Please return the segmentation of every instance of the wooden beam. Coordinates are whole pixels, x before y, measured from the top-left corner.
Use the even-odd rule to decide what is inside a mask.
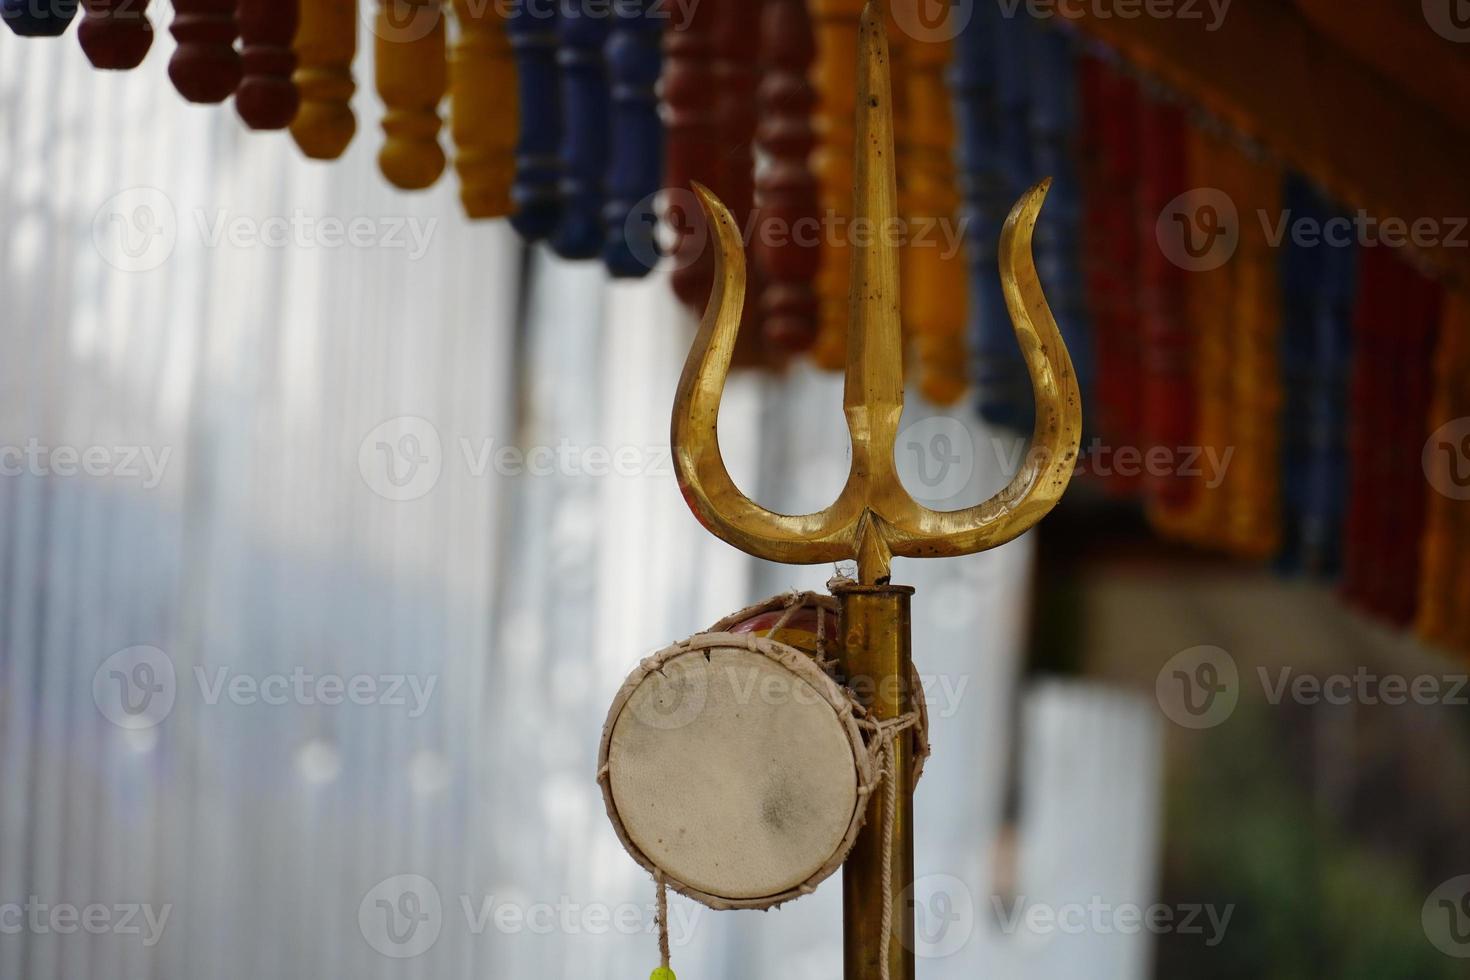
[[[1375,69],[1389,81],[1469,132],[1470,126],[1470,45],[1456,42],[1436,32],[1422,11],[1420,0],[1357,0],[1348,4],[1338,0],[1295,0],[1296,5],[1316,30],[1355,57]],[[1443,0],[1447,5],[1458,0]]]
[[[1315,178],[1351,209],[1361,208],[1378,221],[1434,219],[1445,237],[1455,230],[1455,220],[1470,216],[1470,135],[1366,69],[1357,59],[1320,36],[1300,12],[1275,0],[1235,0],[1216,30],[1207,30],[1202,20],[1143,16],[1122,16],[1112,0],[1060,4],[1079,27],[1119,50],[1127,59],[1269,149],[1291,165]],[[1458,244],[1446,241],[1414,249],[1435,272],[1461,283],[1470,282],[1470,252],[1461,229]]]

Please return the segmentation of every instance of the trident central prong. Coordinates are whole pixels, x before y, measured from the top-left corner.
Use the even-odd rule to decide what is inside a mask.
[[[749,500],[733,483],[720,455],[717,433],[718,408],[742,312],[746,277],[741,235],[730,213],[706,187],[694,186],[714,233],[716,282],[676,393],[671,434],[677,477],[686,500],[705,528],[745,552],[773,561],[805,565],[856,558],[862,584],[887,582],[891,557],[948,557],[994,548],[1029,530],[1056,504],[1070,481],[1080,438],[1081,404],[1071,361],[1041,287],[1032,256],[1032,236],[1050,181],[1042,181],[1024,194],[1008,216],[1000,241],[999,266],[1005,300],[1033,386],[1037,414],[1030,453],[1008,485],[984,503],[958,511],[936,512],[916,502],[901,485],[893,456],[903,404],[903,384],[893,127],[887,42],[881,4],[869,0],[862,17],[857,109],[850,330],[844,404],[853,452],[848,479],[837,500],[825,511],[804,515],[779,515]]]

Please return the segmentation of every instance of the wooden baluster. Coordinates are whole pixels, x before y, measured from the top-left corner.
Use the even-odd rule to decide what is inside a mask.
[[[965,342],[966,296],[965,254],[949,237],[956,233],[959,201],[952,149],[954,130],[944,73],[950,61],[951,45],[946,41],[909,39],[903,46],[902,86],[904,131],[900,151],[900,206],[907,223],[909,241],[901,252],[903,319],[911,334],[918,362],[920,391],[933,403],[945,406],[958,400],[968,388],[969,367]]]
[[[646,275],[656,261],[656,215],[652,201],[660,186],[663,137],[655,89],[662,63],[659,45],[663,25],[658,17],[656,0],[639,0],[638,4],[620,6],[605,52],[612,92],[612,144],[606,179],[608,201],[604,210],[604,261],[613,277],[634,278]]]
[[[518,135],[515,152],[515,174],[511,195],[513,209],[511,224],[529,242],[544,238],[557,226],[560,210],[559,184],[560,108],[559,80],[555,59],[557,41],[555,4],[545,2],[537,4],[522,3],[511,6],[505,27],[516,58],[518,102]]]
[[[75,16],[79,0],[0,0],[0,17],[16,35],[26,37],[55,37],[63,34]]]
[[[1094,339],[1086,306],[1081,267],[1082,205],[1078,174],[1079,100],[1077,54],[1072,33],[1057,29],[1034,30],[1029,59],[1029,125],[1031,141],[1031,174],[1027,182],[1048,177],[1054,180],[1036,227],[1034,248],[1037,267],[1071,358],[1083,404],[1089,404],[1092,396]]]
[[[825,221],[822,254],[815,286],[818,302],[817,338],[811,352],[815,363],[834,371],[845,366],[848,323],[849,251],[846,241],[852,202],[854,125],[858,27],[864,0],[811,0],[816,42],[815,85],[819,96],[814,122],[818,141],[812,164],[818,179],[821,213]]]
[[[1195,445],[1197,405],[1196,388],[1191,372],[1194,361],[1194,338],[1186,318],[1185,299],[1186,272],[1158,245],[1157,225],[1168,204],[1187,189],[1184,111],[1178,106],[1145,100],[1139,120],[1140,157],[1137,225],[1139,273],[1140,332],[1143,364],[1142,386],[1142,418],[1145,454],[1153,447],[1177,448]],[[1152,518],[1187,507],[1194,484],[1175,473],[1148,473],[1143,480]]]
[[[816,140],[811,117],[817,98],[808,76],[815,57],[815,39],[805,0],[767,0],[761,23],[762,56],[761,79],[757,94],[760,115],[755,142],[763,158],[756,171],[755,206],[758,216],[752,249],[764,284],[758,301],[766,345],[779,350],[799,351],[808,349],[817,337],[817,301],[813,285],[822,257],[818,187],[809,162]]]
[[[382,126],[386,138],[378,156],[379,168],[392,185],[408,190],[430,187],[444,170],[446,159],[438,140],[441,123],[438,108],[447,88],[446,43],[445,20],[439,0],[381,0],[375,22],[375,83],[386,108]]]
[[[1136,274],[1139,243],[1136,231],[1137,210],[1139,93],[1135,82],[1111,65],[1090,57],[1082,59],[1079,89],[1083,104],[1083,146],[1077,158],[1086,178],[1082,196],[1085,209],[1080,238],[1085,250],[1086,303],[1095,325],[1095,398],[1084,403],[1088,427],[1099,439],[1090,470],[1110,495],[1127,498],[1138,493],[1138,470],[1117,465],[1116,454],[1121,448],[1142,446],[1139,320]]]
[[[234,92],[242,77],[241,57],[234,46],[237,30],[234,0],[175,0],[170,32],[178,44],[169,62],[168,73],[176,89],[186,100],[197,103],[220,103]]]
[[[455,149],[455,165],[461,184],[460,197],[467,216],[478,219],[504,216],[510,213],[510,192],[514,171],[514,153],[517,123],[515,67],[500,8],[491,0],[454,0],[460,31],[450,62],[451,128]]]
[[[1233,554],[1251,560],[1267,560],[1280,551],[1280,485],[1281,479],[1280,414],[1282,399],[1280,384],[1281,315],[1280,252],[1257,221],[1241,221],[1240,248],[1234,261],[1239,267],[1236,278],[1233,348],[1227,374],[1232,391],[1231,429],[1225,433],[1228,443],[1240,447],[1226,481],[1229,543]],[[1282,172],[1273,164],[1238,151],[1233,159],[1238,168],[1243,212],[1282,214]]]
[[[298,0],[239,0],[237,11],[241,42],[242,79],[236,92],[235,105],[238,114],[247,125],[256,130],[274,130],[287,128],[295,116],[299,105],[299,97],[292,78],[296,65],[292,44],[297,28]]]
[[[694,311],[702,311],[712,285],[713,257],[704,217],[689,188],[697,180],[719,193],[718,157],[719,137],[714,109],[714,86],[715,28],[720,6],[731,0],[703,0],[692,8],[689,22],[676,30],[672,21],[665,28],[663,43],[665,62],[661,83],[666,122],[665,174],[669,192],[665,220],[673,232],[673,259],[672,286],[677,297]]]
[[[127,70],[137,67],[147,54],[153,39],[153,28],[146,15],[148,0],[83,0],[84,15],[78,29],[78,41],[94,67],[106,70]]]
[[[1026,151],[1024,91],[1017,93],[1017,71],[1024,82],[1024,48],[1018,51],[1014,32],[1029,30],[1029,24],[1010,24],[996,7],[980,3],[955,41],[951,79],[956,112],[958,178],[969,280],[969,343],[977,406],[982,417],[992,424],[1027,431],[1031,409],[1030,386],[1011,326],[997,269],[998,244],[1006,214],[1016,199],[1009,174],[1015,169],[1015,153]]]
[[[552,236],[552,247],[565,259],[595,258],[602,249],[603,172],[608,160],[610,98],[602,52],[611,29],[605,9],[601,12],[590,9],[598,0],[563,0],[558,26],[558,63],[561,85],[562,119],[560,184],[562,208],[557,228]]]
[[[358,0],[302,0],[297,33],[294,45],[298,65],[293,78],[302,103],[291,125],[292,136],[303,153],[313,159],[336,159],[343,153],[355,134],[356,120],[349,102],[356,88],[351,67],[357,48]]]
[[[714,32],[716,58],[714,67],[715,101],[713,109],[721,144],[717,153],[717,190],[740,228],[748,230],[754,202],[755,166],[756,93],[760,32],[756,26],[761,23],[764,0],[727,0],[721,5]],[[742,323],[732,359],[733,367],[755,367],[771,364],[774,353],[765,346],[758,302],[747,302],[742,309]],[[747,261],[748,296],[759,297],[763,290],[759,267]]]

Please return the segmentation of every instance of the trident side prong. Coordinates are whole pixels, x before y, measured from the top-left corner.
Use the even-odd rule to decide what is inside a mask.
[[[1081,428],[1081,403],[1072,364],[1040,285],[1032,254],[1033,229],[1051,181],[1044,180],[1025,193],[1011,211],[1000,238],[999,267],[1007,307],[1032,382],[1037,414],[1030,453],[1008,485],[984,503],[958,511],[936,512],[912,499],[898,477],[893,454],[903,402],[898,256],[893,231],[897,226],[892,114],[887,43],[881,4],[869,1],[862,19],[856,127],[854,227],[866,232],[852,250],[851,318],[844,404],[853,450],[848,480],[836,501],[824,511],[803,515],[777,514],[750,500],[734,485],[720,455],[717,433],[718,410],[743,307],[746,278],[741,235],[730,213],[705,186],[694,186],[714,234],[716,282],[676,393],[671,434],[677,479],[686,500],[705,528],[746,553],[782,563],[813,564],[856,558],[862,584],[887,582],[891,557],[949,557],[995,548],[1029,530],[1058,502],[1073,473]]]

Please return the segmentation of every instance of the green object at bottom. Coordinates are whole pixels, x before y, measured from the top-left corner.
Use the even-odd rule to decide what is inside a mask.
[[[655,969],[651,975],[649,980],[677,980],[676,976],[670,968],[661,966]]]

